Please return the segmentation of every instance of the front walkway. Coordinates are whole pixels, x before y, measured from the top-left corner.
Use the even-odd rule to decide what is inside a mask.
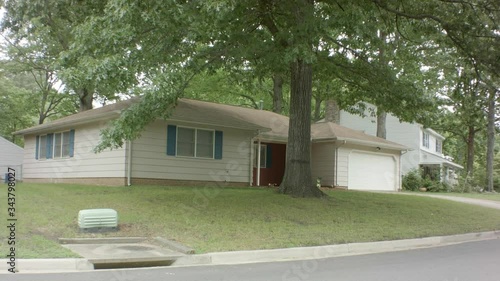
[[[400,192],[396,194],[400,194],[407,195],[422,196],[429,197],[448,200],[453,201],[470,204],[486,207],[497,209],[500,209],[500,201],[495,201],[480,199],[469,198],[452,196],[440,195],[424,193],[414,193]]]

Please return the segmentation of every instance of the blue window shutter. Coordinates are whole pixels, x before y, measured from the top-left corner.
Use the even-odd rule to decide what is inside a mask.
[[[222,159],[223,153],[223,132],[221,131],[215,131],[215,143],[214,158],[217,159]]]
[[[266,168],[271,168],[272,164],[272,147],[269,143],[266,147],[267,147],[266,156]]]
[[[74,145],[75,135],[75,131],[73,128],[71,131],[70,129],[69,140],[69,156],[72,157],[74,156]]]
[[[47,146],[46,153],[46,159],[51,159],[53,154],[53,134],[47,134],[46,141],[47,139],[46,148]]]
[[[35,155],[35,159],[39,159],[38,152],[39,154],[39,137],[37,134],[36,139],[36,148]]]
[[[168,125],[167,128],[167,149],[166,154],[171,156],[175,156],[176,154],[176,139],[177,127],[174,125]]]

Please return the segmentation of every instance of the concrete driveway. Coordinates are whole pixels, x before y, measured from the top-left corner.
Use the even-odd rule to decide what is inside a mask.
[[[408,195],[419,196],[429,197],[448,200],[458,202],[475,205],[491,208],[498,209],[500,209],[500,201],[496,201],[480,199],[462,197],[454,196],[439,195],[426,193],[409,193],[401,192],[396,194]]]

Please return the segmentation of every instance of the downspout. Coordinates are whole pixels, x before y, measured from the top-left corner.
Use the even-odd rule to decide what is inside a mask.
[[[343,139],[342,144],[336,146],[335,153],[335,158],[334,175],[335,181],[334,185],[337,186],[338,186],[338,153],[339,147],[340,147],[346,144],[346,140],[344,140]]]
[[[261,140],[262,139],[258,138],[258,144],[257,161],[257,177],[256,186],[260,186],[260,182],[261,166]]]
[[[127,186],[131,186],[131,178],[132,156],[132,142],[130,141],[128,141],[127,146],[128,159],[127,166]]]

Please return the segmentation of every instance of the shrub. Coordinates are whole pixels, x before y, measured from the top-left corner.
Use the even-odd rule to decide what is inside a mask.
[[[420,175],[420,173],[416,170],[412,170],[403,176],[402,182],[402,186],[403,190],[410,191],[416,191],[421,187],[423,186],[423,180]]]
[[[427,187],[427,191],[434,192],[451,192],[452,188],[452,186],[446,183],[442,182],[431,181],[433,182],[432,183],[431,185]]]
[[[456,192],[465,193],[473,193],[482,192],[483,190],[472,178],[468,177],[464,177],[460,178],[457,184],[453,187],[452,191]]]

